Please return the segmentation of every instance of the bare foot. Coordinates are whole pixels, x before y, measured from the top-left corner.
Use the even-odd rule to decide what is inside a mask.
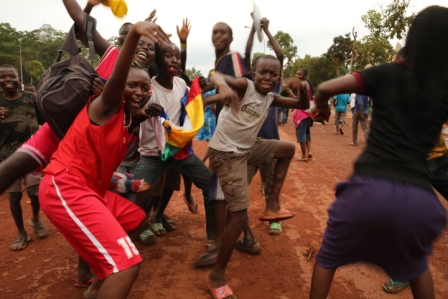
[[[10,249],[14,251],[18,251],[22,250],[26,247],[27,243],[31,241],[31,238],[29,238],[26,233],[19,234],[17,237],[10,246]]]
[[[285,209],[281,209],[277,212],[275,212],[266,210],[264,215],[259,218],[259,220],[264,221],[279,221],[289,219],[295,216],[294,215],[292,212],[291,212]]]
[[[43,238],[47,236],[48,234],[48,232],[44,224],[39,220],[29,220],[28,223],[34,230],[35,234],[40,238]]]

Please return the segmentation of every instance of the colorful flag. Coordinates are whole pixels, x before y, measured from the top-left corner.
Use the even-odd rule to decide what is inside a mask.
[[[180,160],[191,154],[191,141],[196,135],[203,125],[204,121],[204,111],[201,92],[201,88],[199,84],[199,77],[197,77],[191,85],[190,90],[187,89],[185,95],[181,100],[181,114],[179,122],[180,126],[171,122],[168,116],[163,109],[158,117],[153,117],[155,134],[157,142],[159,154],[162,161],[166,160],[170,157]]]

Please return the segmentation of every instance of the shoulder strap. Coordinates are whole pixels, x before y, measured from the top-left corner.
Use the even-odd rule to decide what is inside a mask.
[[[75,24],[74,24],[69,31],[65,40],[62,46],[58,56],[57,61],[60,61],[62,55],[63,50],[73,56],[79,54],[81,51],[77,44],[76,37],[77,28]],[[88,41],[88,45],[90,53],[90,59],[92,62],[96,60],[95,50],[93,40],[93,34],[95,30],[96,26],[96,20],[88,14],[84,13],[84,29]]]

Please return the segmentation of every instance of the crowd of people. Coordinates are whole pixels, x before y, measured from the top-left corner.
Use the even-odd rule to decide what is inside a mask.
[[[448,70],[448,23],[448,8],[432,6],[418,13],[410,28],[404,49],[396,62],[379,65],[322,83],[315,90],[307,79],[308,71],[301,67],[293,78],[282,78],[283,50],[269,31],[269,19],[262,18],[260,24],[276,55],[263,55],[251,61],[252,46],[257,26],[253,25],[248,39],[244,58],[231,48],[234,33],[228,24],[219,21],[213,26],[211,38],[215,51],[215,63],[207,79],[202,77],[193,82],[185,74],[187,59],[187,41],[191,26],[187,18],[178,29],[179,45],[171,41],[162,28],[154,22],[155,9],[145,21],[123,24],[119,30],[120,49],[110,44],[96,29],[90,38],[84,29],[85,16],[102,0],[90,0],[83,10],[75,0],[63,0],[66,9],[79,31],[77,36],[82,43],[91,38],[96,52],[101,58],[96,70],[99,77],[92,79],[92,94],[61,139],[42,116],[35,88],[21,90],[17,69],[11,65],[0,65],[0,192],[7,191],[12,215],[19,234],[10,247],[14,251],[24,250],[30,239],[24,227],[21,205],[23,178],[32,204],[33,216],[29,223],[38,237],[43,238],[49,233],[39,217],[40,208],[80,256],[75,287],[85,287],[84,298],[126,298],[139,274],[142,259],[134,241],[153,246],[159,237],[177,228],[174,221],[164,212],[174,192],[184,186],[184,200],[189,212],[196,214],[200,209],[191,194],[192,183],[203,192],[206,251],[195,260],[195,267],[213,266],[205,282],[213,298],[236,298],[226,279],[226,269],[235,248],[250,254],[259,254],[262,248],[251,228],[247,211],[250,205],[248,187],[259,169],[266,204],[264,213],[258,218],[269,223],[269,235],[283,234],[282,222],[293,217],[294,213],[282,208],[280,202],[282,187],[296,148],[294,143],[280,140],[278,125],[287,123],[287,113],[291,109],[301,154],[296,160],[306,162],[312,159],[310,130],[314,122],[328,122],[330,117],[329,99],[334,98],[336,135],[343,135],[347,106],[351,104],[353,117],[352,144],[356,147],[359,122],[367,142],[362,154],[355,162],[353,176],[336,186],[336,199],[329,209],[329,218],[313,271],[310,299],[327,298],[336,268],[360,261],[373,263],[383,268],[391,278],[382,287],[387,292],[396,293],[410,285],[414,298],[434,298],[434,289],[427,259],[432,250],[432,242],[442,231],[446,222],[446,212],[434,192],[433,187],[448,199],[447,148],[440,131],[448,118],[448,94],[445,90]],[[167,155],[161,153],[162,136],[174,135],[173,127],[180,128],[176,133],[183,136],[192,130],[189,117],[200,117],[204,125],[195,138],[209,142],[207,155],[196,157],[191,137]],[[202,90],[201,111],[188,116],[189,95],[196,87]],[[372,101],[374,105],[369,132],[366,127]]]

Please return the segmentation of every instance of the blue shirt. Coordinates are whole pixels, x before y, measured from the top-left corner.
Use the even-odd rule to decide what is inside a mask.
[[[340,94],[335,96],[334,95],[335,103],[335,111],[338,112],[346,112],[347,110],[347,106],[350,102],[350,98],[349,94]]]
[[[361,104],[363,106],[363,110],[362,113],[364,114],[368,114],[369,101],[369,97],[364,95],[360,95],[356,94],[355,105],[354,111],[355,113],[359,113],[360,112],[360,108]]]

